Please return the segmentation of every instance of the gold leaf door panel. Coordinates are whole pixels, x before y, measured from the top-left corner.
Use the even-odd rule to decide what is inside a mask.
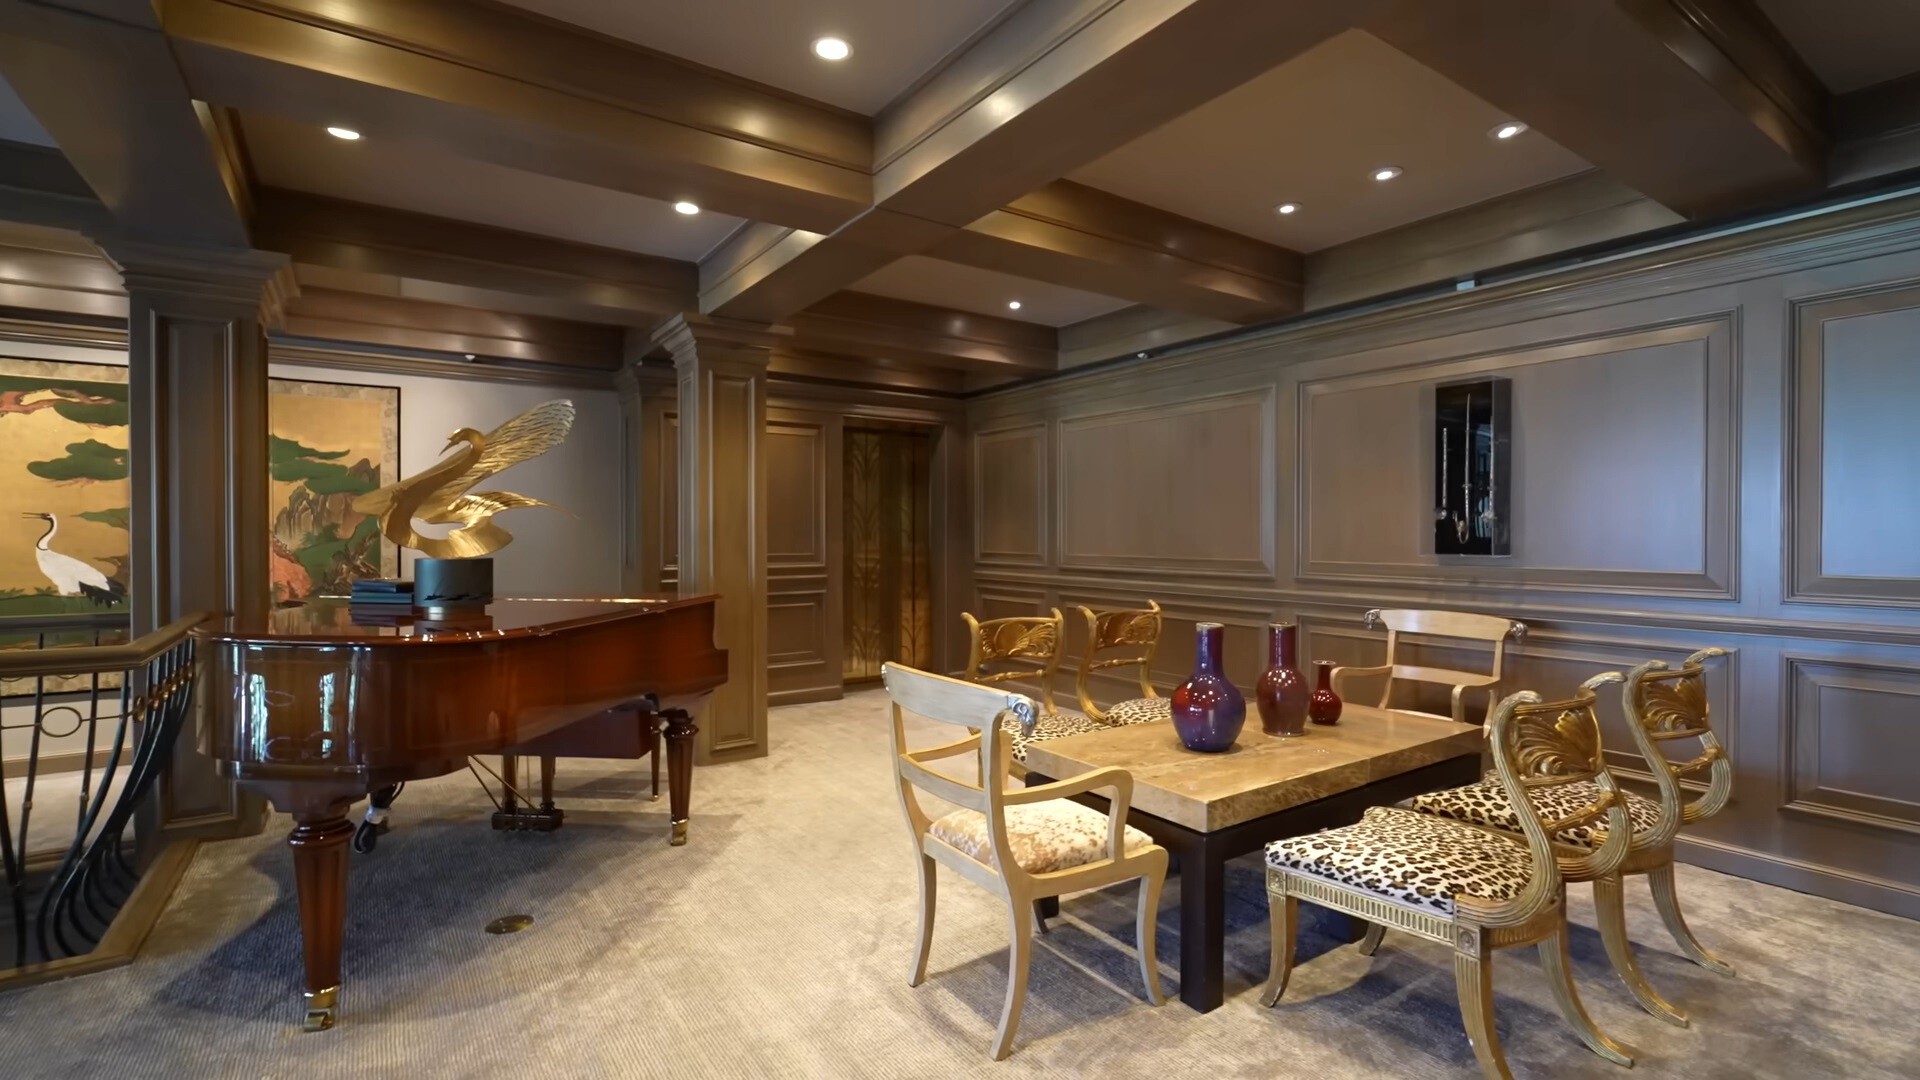
[[[848,682],[879,678],[883,663],[894,661],[921,668],[931,666],[930,474],[931,440],[925,435],[907,430],[846,428],[843,441],[844,558],[845,562],[844,675]]]

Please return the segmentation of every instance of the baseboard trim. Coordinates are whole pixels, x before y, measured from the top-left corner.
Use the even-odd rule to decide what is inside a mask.
[[[171,842],[159,852],[94,950],[82,956],[0,971],[0,993],[124,966],[134,959],[152,931],[192,861],[200,841],[188,839]]]
[[[1676,856],[1680,861],[1737,876],[1906,918],[1920,920],[1920,887],[1683,834],[1676,839]]]
[[[844,695],[844,687],[838,685],[768,692],[768,702],[770,706],[794,705],[841,699]]]

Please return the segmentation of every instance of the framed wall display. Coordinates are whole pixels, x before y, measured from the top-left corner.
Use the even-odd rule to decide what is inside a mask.
[[[323,594],[346,595],[354,579],[398,576],[400,562],[398,546],[382,537],[377,519],[352,510],[353,499],[399,478],[399,391],[396,387],[273,379],[270,384],[269,431],[272,590],[276,602],[284,603]]]
[[[1445,384],[1435,387],[1434,511],[1434,552],[1438,555],[1504,556],[1511,554],[1510,482],[1511,462],[1511,379],[1495,377],[1468,382]]]

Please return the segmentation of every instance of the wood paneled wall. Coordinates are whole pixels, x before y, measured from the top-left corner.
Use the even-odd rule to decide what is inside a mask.
[[[955,399],[869,389],[775,382],[770,384],[766,448],[768,543],[768,698],[774,706],[841,697],[844,677],[843,432],[849,421],[879,421],[924,432],[932,442],[933,655],[938,669],[950,669],[965,659],[957,615],[968,592],[971,506],[966,493],[969,470],[961,404]],[[640,591],[672,591],[677,587],[676,544],[677,417],[672,389],[664,384],[647,387],[639,414]]]
[[[1789,226],[1625,273],[1618,267],[1266,332],[1146,361],[1078,372],[972,399],[973,609],[984,616],[1162,601],[1170,616],[1156,681],[1171,688],[1191,665],[1193,621],[1227,623],[1227,674],[1249,688],[1262,667],[1262,624],[1277,617],[1299,620],[1307,658],[1377,664],[1385,641],[1361,622],[1368,607],[1417,606],[1501,613],[1526,621],[1505,688],[1564,695],[1588,675],[1719,644],[1733,653],[1709,681],[1715,720],[1738,770],[1733,806],[1683,837],[1683,858],[1728,871],[1920,918],[1920,738],[1920,436],[1920,205],[1863,212],[1847,225]],[[1493,559],[1432,553],[1432,388],[1440,382],[1494,374],[1513,379],[1513,555]],[[1614,700],[1606,708],[1608,756],[1626,773],[1644,775]],[[1432,662],[1485,663],[1426,644]],[[1069,618],[1071,655],[1082,647],[1080,620]]]

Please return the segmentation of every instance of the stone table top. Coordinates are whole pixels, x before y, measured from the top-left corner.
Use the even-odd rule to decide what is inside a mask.
[[[1057,780],[1099,768],[1116,767],[1128,770],[1134,778],[1133,808],[1197,831],[1215,831],[1458,756],[1482,753],[1484,729],[1434,718],[1347,703],[1337,726],[1308,725],[1306,735],[1289,738],[1267,736],[1253,716],[1229,752],[1215,754],[1189,751],[1180,742],[1171,723],[1138,724],[1028,744],[1026,764],[1029,769]]]

